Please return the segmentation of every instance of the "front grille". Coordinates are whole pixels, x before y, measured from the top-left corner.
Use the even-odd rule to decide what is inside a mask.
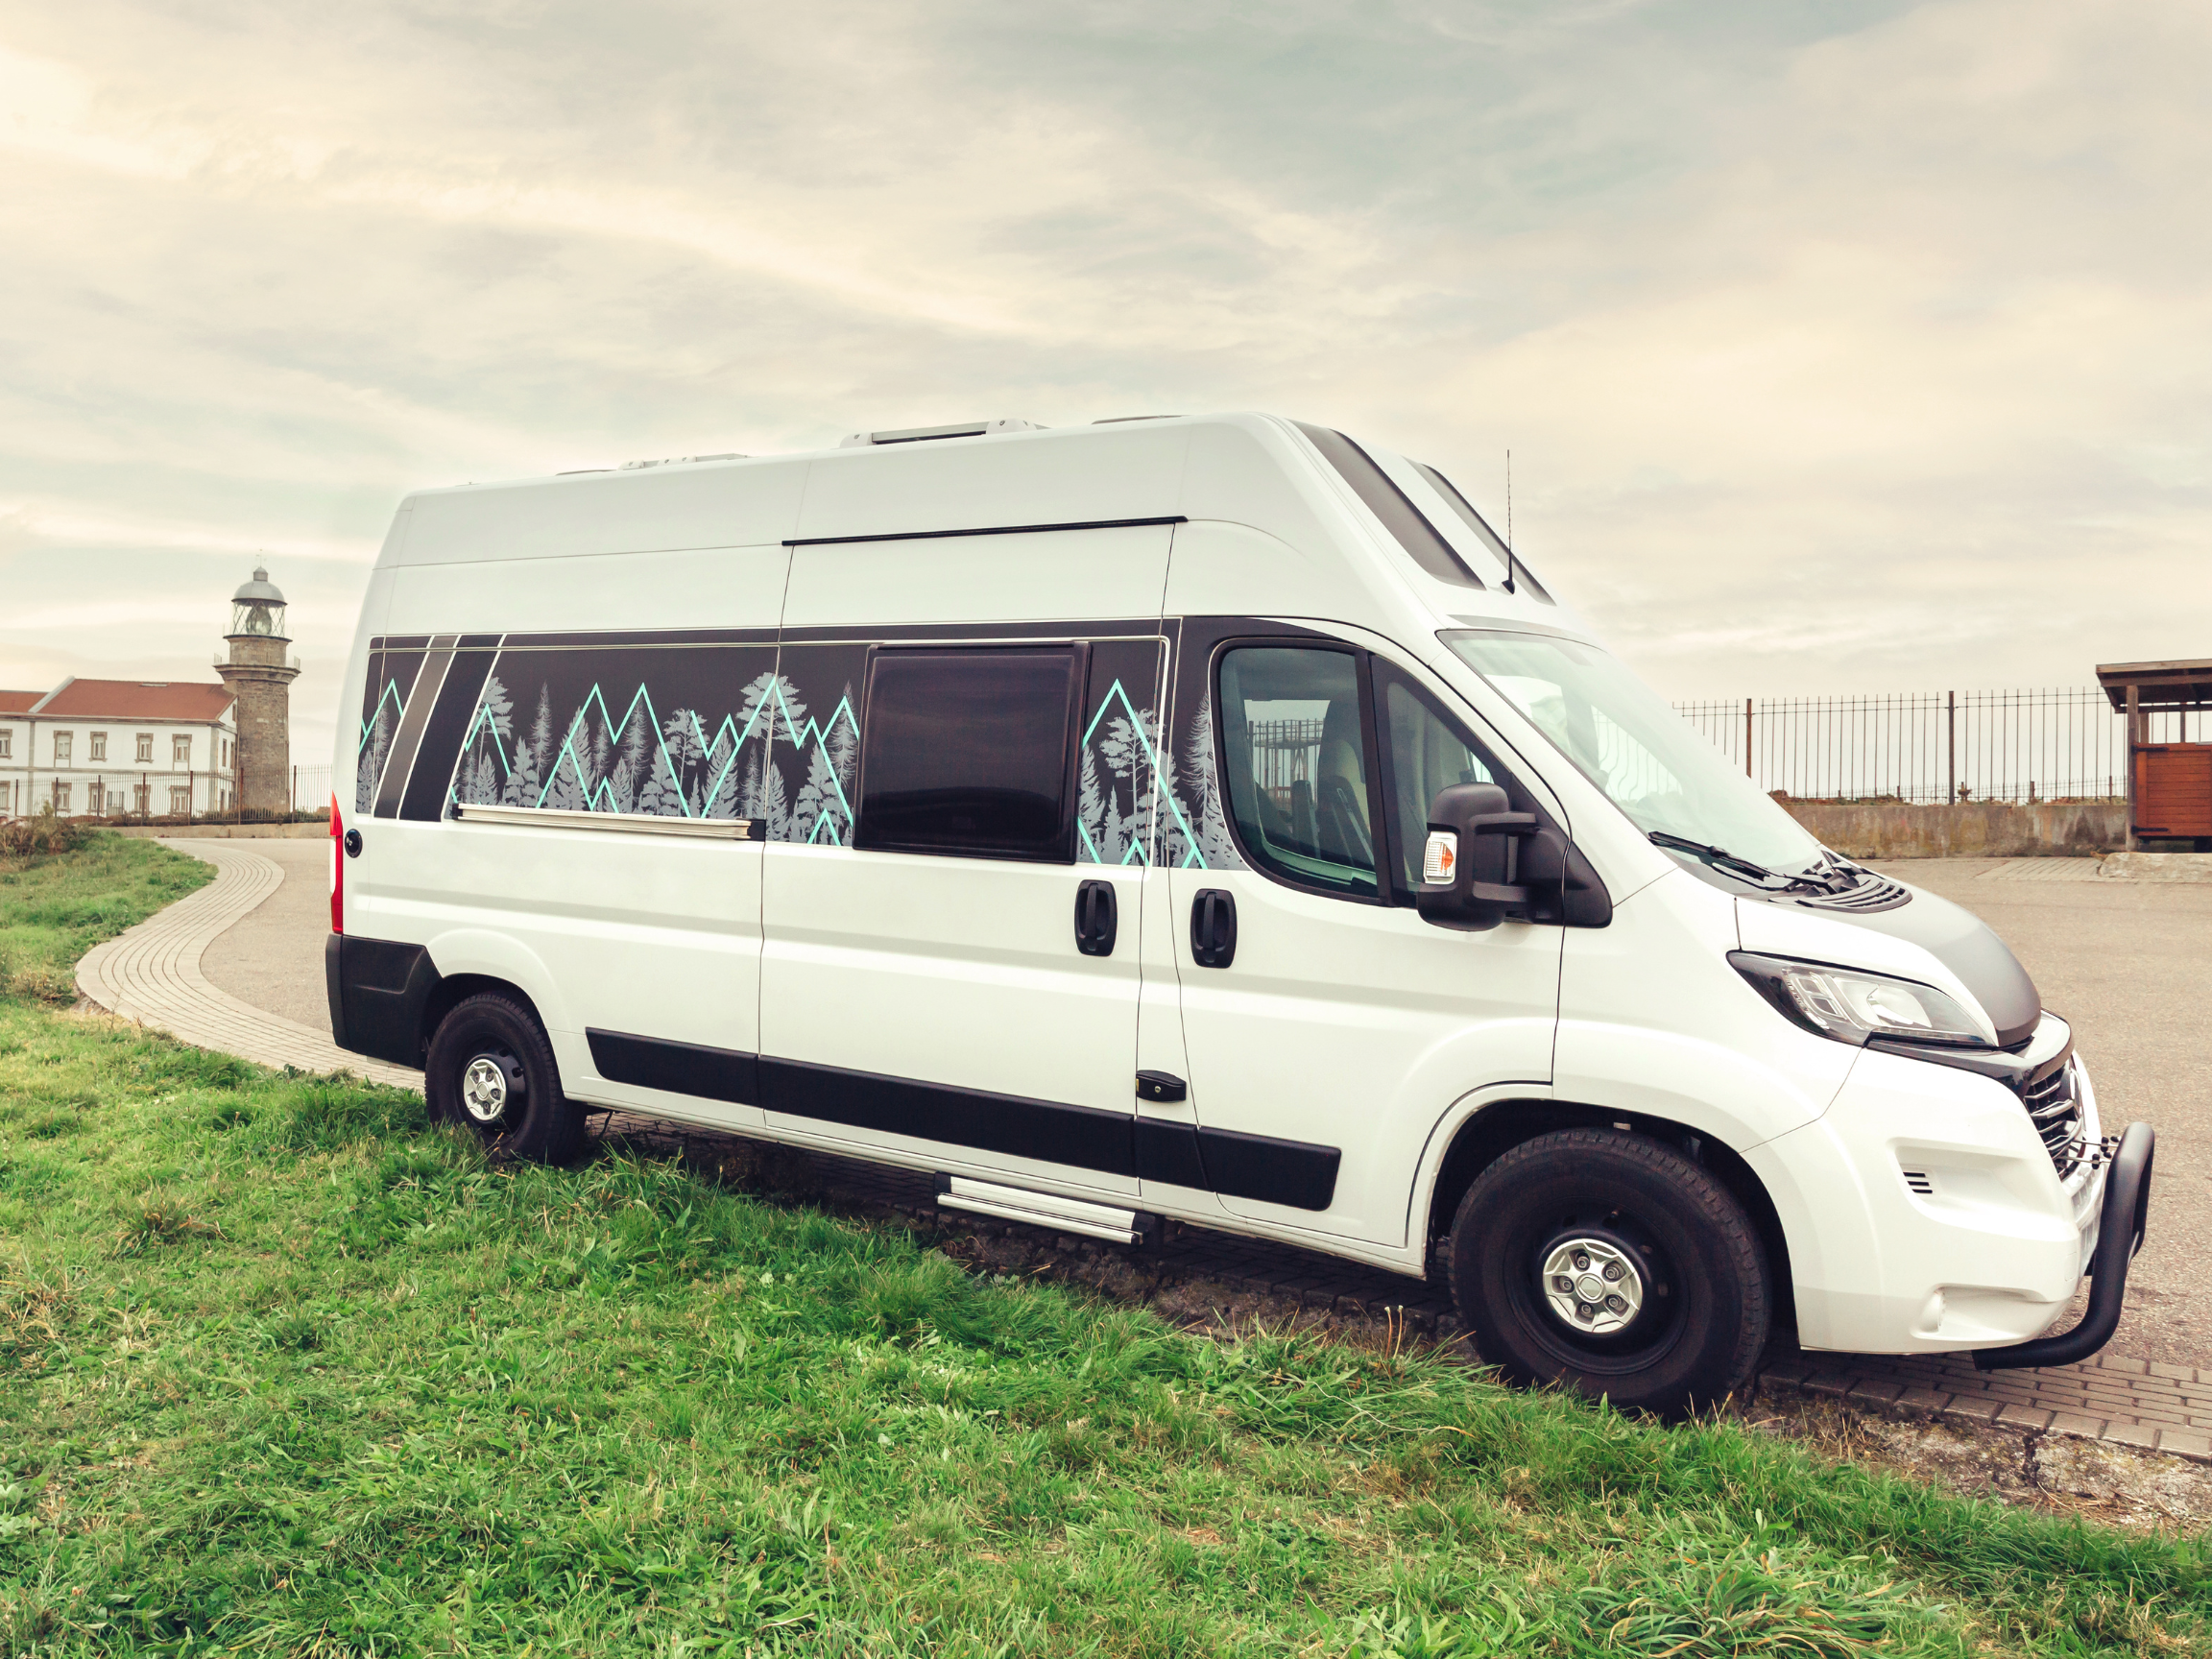
[[[1901,884],[1870,875],[1867,880],[1843,892],[1798,898],[1797,902],[1811,907],[1864,913],[1892,909],[1908,902],[1911,892]]]
[[[2043,1142],[2061,1180],[2071,1175],[2086,1151],[2082,1139],[2082,1107],[2074,1084],[2074,1070],[2071,1059],[2040,1080],[2022,1086],[2022,1098],[2038,1137]]]

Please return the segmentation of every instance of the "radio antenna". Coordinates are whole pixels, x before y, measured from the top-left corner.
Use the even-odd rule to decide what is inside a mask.
[[[1507,529],[1505,543],[1507,570],[1503,589],[1508,592],[1515,592],[1515,557],[1513,551],[1513,526],[1511,451],[1508,446],[1505,452],[1505,488]]]

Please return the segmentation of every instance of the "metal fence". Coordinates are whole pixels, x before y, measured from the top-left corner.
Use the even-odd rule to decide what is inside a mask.
[[[294,765],[291,769],[291,807],[297,811],[315,811],[328,805],[332,795],[332,767],[328,764]]]
[[[2124,716],[2113,709],[2102,686],[1677,703],[1675,707],[1765,790],[1813,800],[1996,801],[2112,800],[2125,795],[2128,750]],[[2212,710],[2201,709],[2146,713],[2147,742],[2176,742],[2212,737]]]

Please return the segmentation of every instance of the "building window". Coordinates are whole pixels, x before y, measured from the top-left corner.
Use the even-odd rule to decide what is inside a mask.
[[[151,791],[150,786],[141,783],[133,786],[133,811],[140,816],[150,815],[150,803]]]
[[[0,730],[0,758],[11,758],[12,754],[12,732],[8,730]]]
[[[73,759],[73,733],[59,731],[53,734],[53,762],[58,766],[71,764]]]
[[[172,815],[184,816],[190,813],[190,788],[186,785],[172,785],[169,789],[169,810]]]
[[[140,733],[135,736],[135,762],[142,764],[150,764],[154,758],[154,735],[149,733]]]
[[[89,734],[89,750],[88,758],[92,761],[105,761],[108,757],[108,733],[104,732],[94,732]]]
[[[111,790],[107,792],[107,811],[109,816],[120,816],[124,810],[124,793],[120,790]]]
[[[189,766],[191,762],[191,737],[187,734],[179,734],[172,737],[172,763],[180,766]]]
[[[57,781],[53,785],[52,799],[55,811],[59,815],[68,815],[73,811],[72,801],[73,789],[70,783]]]

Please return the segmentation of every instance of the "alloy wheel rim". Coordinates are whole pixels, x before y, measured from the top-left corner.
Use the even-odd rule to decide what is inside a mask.
[[[504,1118],[513,1095],[518,1093],[518,1077],[511,1074],[510,1066],[502,1063],[503,1057],[480,1053],[464,1067],[459,1094],[463,1109],[475,1123],[488,1127],[495,1125]]]
[[[1537,1277],[1541,1298],[1558,1322],[1580,1336],[1614,1336],[1629,1329],[1641,1315],[1647,1292],[1643,1269],[1631,1253],[1614,1241],[1583,1233],[1560,1238],[1545,1254]]]

